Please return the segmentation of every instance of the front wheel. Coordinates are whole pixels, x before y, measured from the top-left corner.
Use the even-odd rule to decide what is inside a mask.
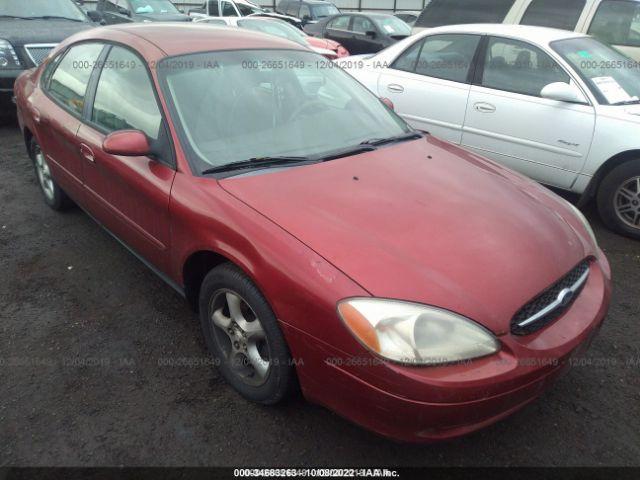
[[[45,155],[38,143],[32,138],[30,142],[30,156],[34,164],[36,175],[40,189],[48,206],[55,210],[60,211],[69,208],[73,203],[63,190],[61,189],[52,177],[49,165]]]
[[[640,158],[625,163],[613,169],[603,180],[598,191],[597,203],[600,215],[606,225],[613,230],[636,239],[640,239]]]
[[[274,404],[284,399],[292,390],[294,383],[294,371],[288,348],[275,316],[267,301],[252,281],[236,267],[230,264],[225,264],[215,268],[204,278],[200,293],[199,306],[201,324],[208,347],[214,358],[221,374],[230,385],[243,396],[252,401],[263,404]]]

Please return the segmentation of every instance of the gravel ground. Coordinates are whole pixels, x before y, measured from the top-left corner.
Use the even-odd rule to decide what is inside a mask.
[[[207,356],[196,318],[182,299],[78,209],[60,215],[45,207],[15,121],[10,119],[0,126],[0,382],[0,466],[189,465],[230,466],[262,465],[395,466],[502,466],[506,465],[553,466],[640,465],[640,243],[605,231],[593,212],[588,212],[600,241],[611,262],[614,275],[614,297],[608,319],[583,360],[551,390],[523,410],[500,423],[468,437],[446,443],[423,446],[397,444],[368,433],[324,409],[297,399],[278,407],[260,407],[247,402],[234,393],[206,363]]]

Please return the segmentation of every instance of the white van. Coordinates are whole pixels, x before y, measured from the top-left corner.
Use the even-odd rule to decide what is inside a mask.
[[[640,0],[431,0],[415,23],[413,33],[429,28],[447,25],[463,24],[492,23],[519,24],[550,27],[590,34],[615,47],[631,58],[640,61]]]

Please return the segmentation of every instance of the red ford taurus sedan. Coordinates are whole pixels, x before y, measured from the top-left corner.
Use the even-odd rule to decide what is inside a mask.
[[[198,309],[206,342],[225,379],[245,398],[265,404],[277,403],[299,386],[306,397],[375,432],[400,440],[429,441],[464,435],[507,416],[538,396],[590,342],[603,320],[610,300],[610,268],[586,220],[574,207],[542,187],[501,166],[411,128],[356,81],[322,57],[288,41],[254,32],[185,25],[138,24],[95,29],[68,39],[39,68],[22,74],[15,86],[20,125],[46,202],[56,211],[77,203]]]

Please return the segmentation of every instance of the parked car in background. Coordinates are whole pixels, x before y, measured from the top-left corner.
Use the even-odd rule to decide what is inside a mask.
[[[347,58],[344,68],[376,94],[390,99],[400,115],[416,128],[427,130],[439,137],[472,150],[525,174],[542,183],[582,194],[581,205],[595,197],[602,218],[608,227],[640,240],[640,69],[623,67],[633,62],[616,50],[592,37],[560,30],[535,27],[478,24],[435,28],[416,35],[371,58],[356,61]]]
[[[92,28],[96,25],[73,0],[30,0],[28,1],[8,1],[0,2],[0,102],[9,108],[15,80],[23,71],[40,65],[52,49],[61,41],[72,34]]]
[[[293,42],[249,30],[189,25],[137,25],[99,28],[66,41],[42,67],[22,74],[16,83],[18,119],[46,204],[61,210],[72,198],[198,308],[204,339],[223,378],[246,399],[263,404],[281,402],[299,384],[303,395],[378,433],[401,440],[430,441],[460,436],[494,423],[534,400],[587,348],[601,326],[610,302],[611,270],[585,218],[573,206],[535,182],[451,144],[413,130],[374,95],[326,59]]]
[[[189,10],[189,15],[194,18],[204,18],[211,17],[215,18],[256,16],[263,17],[276,18],[287,22],[299,28],[302,28],[302,22],[299,18],[271,12],[247,0],[207,0],[201,7]]]
[[[337,59],[349,56],[349,52],[340,44],[331,40],[313,37],[308,35],[301,30],[284,21],[273,18],[263,18],[251,16],[249,17],[237,17],[205,18],[196,20],[196,23],[205,23],[214,25],[239,27],[274,35],[290,40],[307,47],[329,59]]]
[[[276,7],[276,12],[298,18],[302,20],[303,25],[315,23],[327,17],[339,14],[340,11],[334,4],[324,0],[281,0]]]
[[[399,11],[394,14],[396,17],[400,19],[406,23],[411,27],[414,25],[417,19],[421,13],[420,11]]]
[[[305,24],[304,31],[312,36],[329,39],[340,43],[352,54],[358,54],[375,53],[410,35],[412,30],[406,23],[393,15],[378,13],[347,13],[326,18],[314,24]]]
[[[431,0],[414,25],[414,33],[424,29],[455,24],[494,23],[516,24],[564,29],[589,34],[615,47],[630,57],[640,61],[640,0]]]
[[[191,21],[191,18],[182,12],[173,4],[171,0],[98,0],[95,11],[106,24],[115,24],[136,22],[169,21]]]

